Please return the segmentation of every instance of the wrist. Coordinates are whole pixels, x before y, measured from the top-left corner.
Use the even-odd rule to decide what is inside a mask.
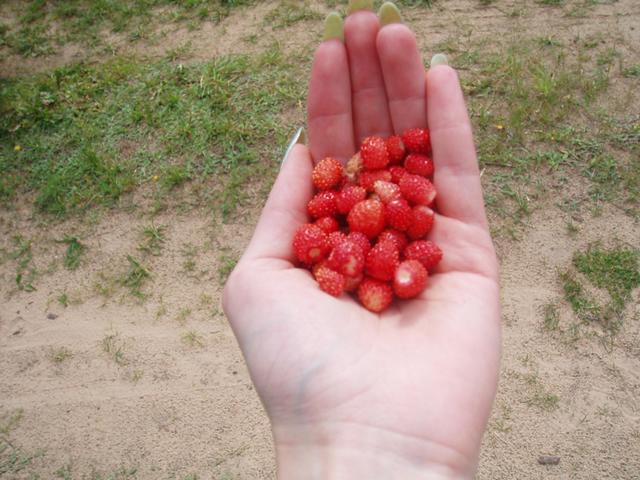
[[[449,447],[419,438],[381,430],[375,427],[350,424],[348,428],[323,426],[274,428],[274,433],[278,473],[277,480],[342,480],[361,479],[376,480],[380,479],[391,480],[464,480],[473,478],[475,459],[470,460],[462,454]]]

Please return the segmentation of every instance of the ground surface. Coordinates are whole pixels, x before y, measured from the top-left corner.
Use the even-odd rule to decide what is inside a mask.
[[[221,285],[248,241],[286,139],[303,120],[309,56],[320,35],[322,17],[340,2],[266,2],[221,8],[217,2],[200,2],[194,12],[156,1],[149,17],[135,10],[92,17],[91,2],[77,2],[88,10],[56,14],[56,2],[4,2],[0,8],[1,146],[0,293],[0,479],[262,479],[275,477],[269,426],[220,305]],[[416,30],[425,58],[444,50],[460,69],[476,129],[490,219],[502,266],[504,349],[499,392],[481,453],[479,479],[640,479],[640,225],[638,218],[640,199],[640,5],[635,1],[444,1],[404,8],[405,19]],[[222,104],[216,118],[235,118],[226,126],[173,123],[172,107],[183,117],[207,118],[193,107],[201,100]],[[250,111],[258,126],[228,109],[229,101],[253,94],[265,104]],[[158,118],[140,108],[139,121],[128,123],[128,105],[157,101]],[[265,69],[273,71],[279,87],[267,97]],[[559,455],[559,466],[539,466],[538,455]],[[247,148],[238,152],[223,143],[240,139]],[[72,19],[93,18],[90,30]],[[172,127],[189,138],[172,137]],[[82,124],[101,125],[96,133]],[[116,26],[103,18],[121,19]]]

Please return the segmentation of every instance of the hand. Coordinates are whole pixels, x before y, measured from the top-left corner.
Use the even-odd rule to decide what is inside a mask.
[[[224,307],[249,367],[250,374],[271,421],[280,479],[351,479],[472,478],[476,468],[481,440],[496,390],[500,349],[500,317],[497,261],[487,225],[471,128],[456,72],[446,65],[435,66],[425,73],[412,31],[398,22],[380,27],[378,17],[369,11],[357,11],[345,20],[345,43],[336,38],[322,42],[315,53],[308,101],[310,148],[297,144],[286,158],[246,252],[229,278],[224,294]],[[436,223],[430,237],[444,250],[444,258],[425,291],[416,299],[396,303],[381,315],[372,314],[346,294],[336,299],[322,292],[308,271],[296,267],[290,243],[297,227],[307,221],[306,204],[312,195],[311,173],[314,162],[330,155],[346,161],[363,138],[373,134],[385,136],[408,128],[429,125],[436,169],[434,182],[438,191]]]

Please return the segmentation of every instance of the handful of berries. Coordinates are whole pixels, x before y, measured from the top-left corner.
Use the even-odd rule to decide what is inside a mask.
[[[308,214],[315,220],[298,228],[293,240],[293,248],[296,256],[303,266],[310,269],[322,290],[337,297],[346,292],[355,292],[363,306],[372,312],[381,312],[391,305],[394,296],[405,300],[417,296],[426,288],[429,271],[439,263],[443,255],[439,247],[425,238],[435,223],[432,207],[437,193],[431,181],[434,171],[428,129],[407,129],[401,136],[392,136],[386,139],[374,136],[366,138],[361,144],[360,151],[351,158],[345,167],[336,159],[328,157],[320,161],[313,170],[312,180],[317,192],[307,205]]]

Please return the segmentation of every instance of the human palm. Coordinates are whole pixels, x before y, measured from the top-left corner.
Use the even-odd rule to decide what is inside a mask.
[[[250,373],[272,423],[281,478],[332,478],[332,470],[340,478],[408,478],[471,477],[475,469],[480,443],[495,392],[500,350],[498,268],[485,217],[478,170],[468,117],[455,71],[444,65],[433,68],[425,75],[412,32],[401,23],[381,27],[372,12],[360,11],[346,18],[345,41],[325,40],[316,51],[308,99],[310,146],[296,145],[286,159],[249,246],[226,285],[223,305],[245,356]],[[310,178],[313,162],[330,155],[346,161],[362,138],[373,134],[385,136],[429,124],[436,170],[434,183],[438,191],[436,221],[430,237],[442,248],[445,256],[420,297],[395,303],[382,314],[371,313],[349,296],[334,298],[321,291],[308,271],[296,267],[290,244],[296,227],[307,221],[305,205],[313,193]]]

